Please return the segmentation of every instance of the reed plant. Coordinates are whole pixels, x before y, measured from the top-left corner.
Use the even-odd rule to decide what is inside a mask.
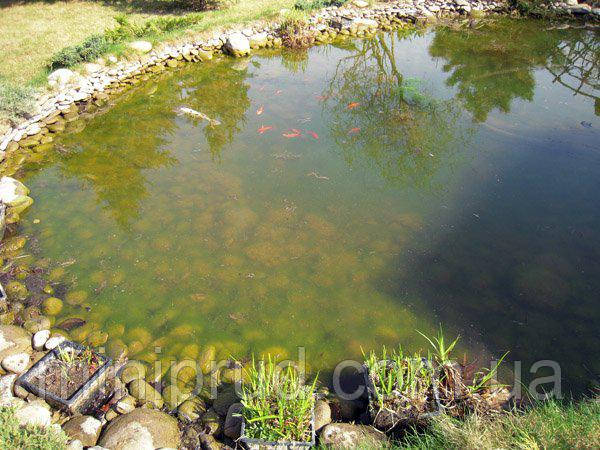
[[[242,389],[241,402],[243,406],[241,414],[245,422],[245,437],[270,441],[286,441],[307,442],[311,441],[312,412],[315,400],[316,376],[312,384],[305,384],[293,367],[280,368],[269,355],[266,361],[257,362],[253,359],[252,364],[245,369],[247,377]]]

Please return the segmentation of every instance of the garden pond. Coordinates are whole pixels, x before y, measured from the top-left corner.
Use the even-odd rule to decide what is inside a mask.
[[[415,32],[382,33],[371,39],[350,39],[302,51],[262,52],[243,60],[224,58],[205,64],[191,64],[163,73],[111,100],[113,105],[85,124],[74,125],[54,143],[54,150],[27,165],[21,177],[36,201],[21,221],[35,265],[44,267],[63,305],[55,323],[76,317],[87,324],[71,330],[71,337],[82,341],[92,331],[97,344],[128,345],[130,355],[142,359],[196,357],[210,344],[221,357],[268,353],[297,358],[302,346],[311,370],[328,370],[345,358],[362,358],[361,351],[400,344],[411,350],[426,349],[426,342],[415,330],[431,335],[442,325],[447,336],[461,334],[461,350],[482,363],[509,350],[508,367],[520,360],[525,378],[534,361],[548,359],[560,362],[566,389],[584,393],[600,372],[600,132],[600,38],[596,30],[555,27],[545,22],[499,20],[485,24],[463,23]],[[211,121],[181,112],[181,106],[204,113]]]

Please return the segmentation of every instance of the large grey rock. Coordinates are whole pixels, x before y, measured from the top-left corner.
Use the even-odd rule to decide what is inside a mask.
[[[0,325],[0,362],[7,356],[19,353],[30,353],[32,349],[31,344],[31,334],[19,326],[11,325]]]
[[[114,450],[136,449],[150,449],[168,447],[175,448],[179,448],[180,440],[178,425],[177,420],[165,413],[154,410],[142,408],[138,408],[130,413],[120,416],[111,421],[101,435],[98,445]]]
[[[227,52],[232,55],[238,57],[248,55],[250,52],[250,43],[247,37],[240,33],[235,33],[227,37],[224,47]]]
[[[242,420],[241,413],[243,407],[241,403],[235,403],[230,406],[225,420],[224,427],[224,434],[231,439],[235,440],[239,438],[241,434],[241,427],[243,419]]]
[[[49,409],[39,402],[33,402],[23,406],[22,408],[16,411],[15,416],[21,426],[31,426],[48,427],[51,423],[51,417],[52,415]]]
[[[381,447],[387,443],[387,439],[385,434],[370,426],[345,423],[331,423],[321,429],[319,441],[322,445],[329,445],[335,448],[377,448]]]
[[[1,364],[3,369],[16,374],[20,374],[24,373],[28,366],[30,361],[30,355],[22,352],[23,353],[17,353],[4,357]]]
[[[71,439],[78,440],[85,446],[87,447],[96,445],[102,426],[100,421],[91,416],[77,416],[68,421],[62,426],[63,430]]]
[[[14,206],[20,203],[20,199],[27,196],[29,193],[29,189],[20,182],[12,177],[5,176],[0,179],[0,202],[1,202],[9,206]]]

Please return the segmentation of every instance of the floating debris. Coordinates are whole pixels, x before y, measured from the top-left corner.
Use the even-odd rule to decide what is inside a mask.
[[[301,131],[297,129],[291,129],[291,132],[281,134],[286,138],[296,138],[302,136]]]
[[[314,177],[319,180],[329,180],[329,177],[320,175],[314,171],[311,172],[306,175],[310,177]]]
[[[361,105],[360,104],[359,102],[352,102],[348,104],[347,109],[350,110],[351,110]]]
[[[209,122],[211,126],[221,125],[220,121],[216,119],[212,119],[204,113],[197,111],[187,107],[180,107],[175,111],[181,115],[186,115],[194,117],[200,118]]]
[[[287,161],[288,160],[296,160],[300,158],[302,156],[300,155],[293,154],[286,152],[282,153],[273,155],[274,158],[279,160],[283,160]]]
[[[261,106],[257,109],[256,114],[257,115],[259,115],[263,114],[264,110],[264,108],[265,107]]]

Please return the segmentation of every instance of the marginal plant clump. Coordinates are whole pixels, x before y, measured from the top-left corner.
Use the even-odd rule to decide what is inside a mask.
[[[469,414],[474,412],[480,415],[486,415],[500,410],[510,397],[510,393],[505,386],[495,381],[498,369],[508,353],[504,354],[493,367],[474,372],[475,364],[468,364],[465,360],[462,364],[452,359],[452,351],[458,342],[459,337],[448,343],[445,339],[441,327],[437,337],[430,338],[420,333],[429,343],[433,350],[433,357],[438,375],[438,384],[440,399],[446,413],[454,417],[462,418]]]
[[[418,354],[406,355],[400,347],[389,352],[384,345],[381,356],[372,351],[365,359],[365,365],[367,369],[372,399],[370,411],[374,425],[381,430],[390,431],[402,424],[415,424],[421,421],[425,414],[436,410],[436,402],[434,394],[434,377],[433,366],[430,360],[422,357]]]
[[[279,31],[284,45],[289,48],[296,49],[307,48],[314,44],[315,40],[315,32],[310,29],[303,15],[292,13],[285,18],[280,27]]]
[[[282,370],[269,356],[267,361],[260,361],[257,365],[253,359],[252,365],[245,369],[247,373],[247,381],[243,386],[241,402],[243,406],[242,415],[245,421],[245,436],[249,438],[260,439],[268,441],[285,441],[310,442],[312,438],[311,431],[312,412],[315,400],[316,377],[311,385],[305,385],[294,369],[289,366]]]

